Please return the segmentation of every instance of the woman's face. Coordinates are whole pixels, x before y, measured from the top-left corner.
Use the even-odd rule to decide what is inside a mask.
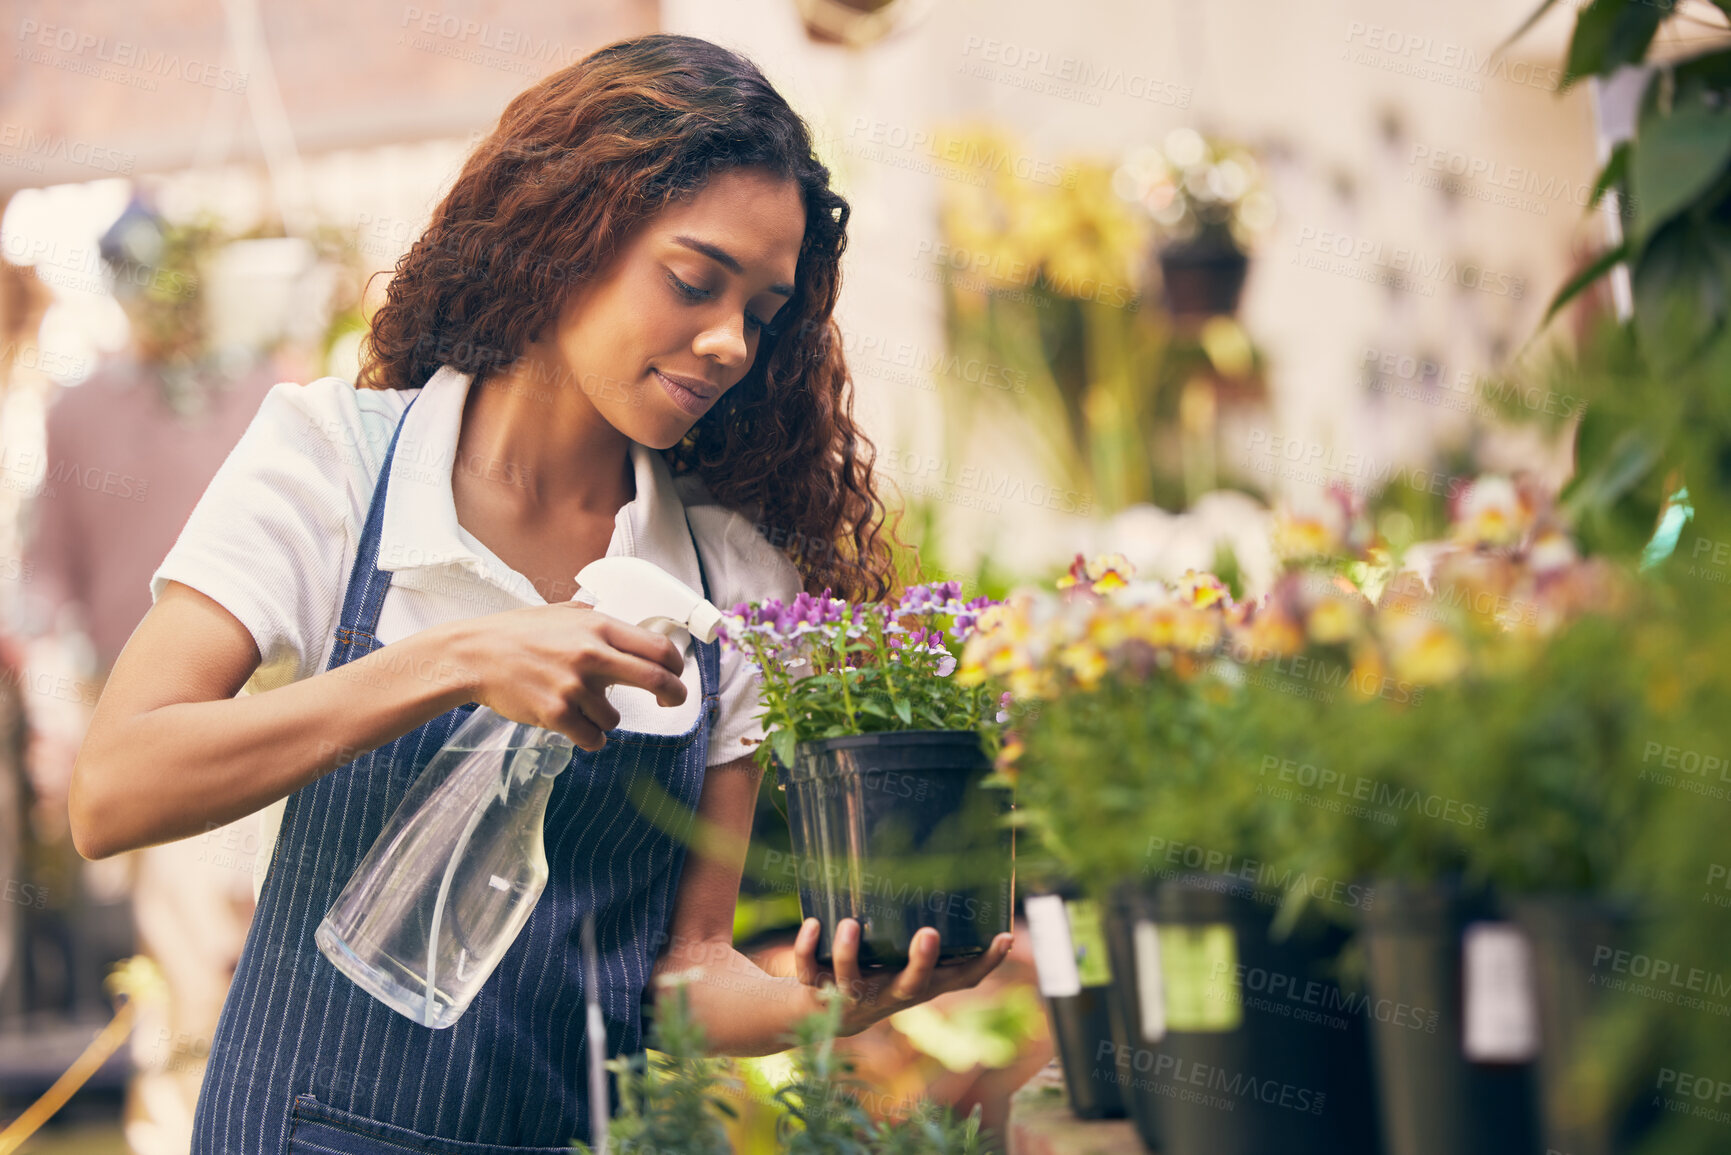
[[[603,276],[578,288],[563,307],[550,341],[537,342],[557,380],[577,386],[608,422],[632,440],[660,450],[677,444],[703,414],[750,370],[764,336],[762,331],[790,301],[806,222],[798,184],[759,169],[732,169],[716,175],[695,195],[646,220],[630,235]]]

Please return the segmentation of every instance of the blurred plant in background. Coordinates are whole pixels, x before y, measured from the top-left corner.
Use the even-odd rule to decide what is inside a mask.
[[[1010,398],[953,383],[942,390],[951,456],[961,455],[960,438],[984,425],[993,437],[1034,438],[1044,468],[1058,482],[1090,497],[1088,512],[1111,513],[1144,501],[1176,509],[1218,485],[1216,434],[1222,406],[1259,404],[1266,396],[1260,358],[1242,327],[1227,314],[1175,317],[1154,301],[1151,247],[1162,235],[1159,219],[1126,192],[1159,200],[1159,194],[1138,184],[1115,158],[1075,158],[1056,166],[1032,165],[1020,143],[996,126],[956,128],[942,143],[942,154],[961,157],[940,208],[943,246],[936,256],[951,352],[1003,368],[1028,386]],[[1185,192],[1180,215],[1202,230],[1223,213],[1221,228],[1262,221],[1266,194],[1249,187],[1255,164],[1242,150],[1228,150],[1198,170],[1193,183],[1216,199]]]
[[[1271,195],[1262,184],[1261,166],[1249,149],[1236,143],[1205,137],[1192,128],[1180,127],[1169,132],[1162,148],[1147,145],[1130,151],[1113,175],[1113,187],[1121,197],[1144,208],[1166,242],[1196,241],[1248,251],[1273,224],[1276,209]]]

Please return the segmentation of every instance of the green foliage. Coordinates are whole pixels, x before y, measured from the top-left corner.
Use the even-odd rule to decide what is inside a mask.
[[[1606,74],[1625,64],[1636,63],[1642,59],[1662,19],[1670,10],[1670,5],[1652,0],[1595,0],[1579,13],[1569,49],[1567,66],[1563,81],[1564,86],[1585,76]]]
[[[843,1007],[842,1000],[832,994],[825,1011],[807,1018],[795,1030],[798,1043],[792,1080],[775,1093],[787,1111],[778,1130],[781,1150],[793,1155],[975,1155],[982,1150],[977,1105],[967,1119],[958,1122],[946,1108],[923,1100],[904,1118],[873,1121],[859,1102],[865,1086],[854,1076],[851,1062],[834,1047]]]
[[[610,1148],[622,1155],[660,1155],[675,1151],[697,1155],[725,1155],[732,1150],[721,1117],[735,1114],[721,1093],[736,1081],[727,1075],[723,1061],[705,1057],[703,1029],[691,1016],[687,991],[680,986],[675,997],[660,998],[651,1029],[650,1050],[607,1061],[618,1080],[622,1111],[608,1122]],[[572,1146],[586,1155],[592,1150],[579,1141]]]
[[[979,1106],[960,1121],[945,1107],[922,1099],[902,1118],[874,1119],[861,1102],[866,1088],[854,1074],[851,1062],[836,1046],[844,1003],[832,987],[824,1009],[795,1024],[792,1078],[773,1092],[773,1101],[786,1112],[777,1119],[777,1148],[792,1155],[978,1155],[983,1150]],[[621,1155],[722,1155],[732,1150],[723,1118],[737,1117],[726,1096],[740,1094],[742,1085],[726,1059],[707,1057],[702,1027],[691,1017],[688,995],[682,986],[658,999],[648,1052],[608,1061],[619,1080],[622,1110],[609,1124],[610,1149]],[[593,1155],[586,1143],[572,1142],[575,1151]]]
[[[778,1129],[782,1150],[793,1155],[867,1155],[872,1121],[859,1102],[864,1086],[854,1077],[850,1061],[834,1049],[843,1007],[841,998],[831,997],[824,1012],[804,1019],[796,1028],[797,1049],[792,1081],[777,1090],[775,1098],[787,1111]]]
[[[1337,879],[1380,878],[1425,882],[1455,875],[1517,893],[1561,891],[1603,893],[1627,886],[1629,848],[1652,815],[1657,798],[1630,770],[1651,730],[1646,696],[1653,663],[1663,661],[1625,619],[1591,615],[1557,635],[1504,657],[1499,665],[1481,663],[1408,703],[1377,697],[1362,701],[1326,702],[1258,689],[1250,696],[1237,733],[1257,761],[1263,783],[1286,794],[1293,816],[1278,852],[1309,873]]]
[[[1236,855],[1254,854],[1266,835],[1265,824],[1284,820],[1257,800],[1254,777],[1233,764],[1230,687],[1207,676],[1194,680],[1162,675],[1144,684],[1106,678],[1093,691],[1076,691],[1037,704],[1012,722],[1024,743],[1017,776],[1017,824],[1028,828],[1073,877],[1100,895],[1117,879],[1143,873],[1150,865],[1151,838]]]
[[[1634,325],[1645,357],[1662,373],[1724,355],[1731,288],[1731,115],[1725,100],[1731,88],[1731,51],[1714,49],[1653,71],[1642,97],[1634,137],[1616,147],[1595,182],[1594,204],[1605,189],[1617,190],[1626,239],[1561,287],[1546,319],[1620,262],[1629,264],[1635,296]],[[1643,61],[1661,23],[1676,16],[1676,4],[1652,0],[1595,0],[1578,15],[1563,84],[1588,76],[1603,76]],[[1522,31],[1552,4],[1547,0]]]

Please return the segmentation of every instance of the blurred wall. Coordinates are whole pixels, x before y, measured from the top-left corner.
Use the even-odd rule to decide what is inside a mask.
[[[461,135],[490,125],[505,103],[527,84],[614,39],[654,30],[654,0],[587,0],[580,4],[539,5],[485,0],[295,0],[291,3],[248,0],[11,0],[4,7],[8,67],[0,73],[0,197],[11,188],[210,166],[231,159],[259,160],[288,140],[304,154]],[[248,126],[261,117],[262,132]]]
[[[940,121],[988,117],[1022,135],[1033,163],[1158,143],[1177,125],[1237,138],[1266,150],[1279,217],[1255,256],[1241,318],[1272,361],[1273,419],[1232,433],[1223,451],[1282,489],[1315,487],[1316,473],[1285,460],[1290,438],[1328,465],[1354,452],[1424,464],[1436,443],[1464,435],[1465,412],[1365,387],[1366,363],[1393,365],[1392,385],[1413,358],[1433,361],[1451,378],[1497,366],[1532,334],[1548,299],[1601,227],[1582,207],[1596,171],[1590,101],[1585,89],[1555,92],[1574,10],[1561,4],[1502,58],[1492,54],[1537,4],[1474,0],[1444,6],[1415,0],[1326,0],[1294,6],[1255,0],[1115,0],[1058,6],[1036,0],[963,0],[926,6],[925,19],[864,52],[809,41],[790,0],[661,0],[663,27],[711,38],[751,54],[819,132],[855,209],[841,310],[843,326],[862,347],[942,348],[940,288],[922,274],[938,236],[935,213],[943,176],[911,134]],[[1040,566],[1104,539],[1081,519],[1028,504],[981,509],[960,489],[942,505],[958,565],[988,549],[1013,564]],[[885,446],[925,462],[936,452],[937,399],[856,358],[854,368],[870,428]],[[967,477],[966,466],[1002,462],[1011,449],[996,430],[976,440],[964,461],[944,462],[939,476]],[[1565,464],[1524,438],[1514,456],[1554,472]],[[1036,475],[1031,458],[1014,467]]]

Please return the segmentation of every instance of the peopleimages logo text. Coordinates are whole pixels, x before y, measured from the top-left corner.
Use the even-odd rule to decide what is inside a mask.
[[[1309,249],[1322,256],[1338,258],[1360,267],[1382,270],[1401,278],[1423,281],[1452,282],[1466,289],[1519,300],[1525,296],[1525,278],[1491,270],[1472,262],[1460,262],[1453,258],[1427,254],[1406,246],[1387,247],[1383,242],[1332,230],[1301,226],[1295,244],[1301,249]]]

